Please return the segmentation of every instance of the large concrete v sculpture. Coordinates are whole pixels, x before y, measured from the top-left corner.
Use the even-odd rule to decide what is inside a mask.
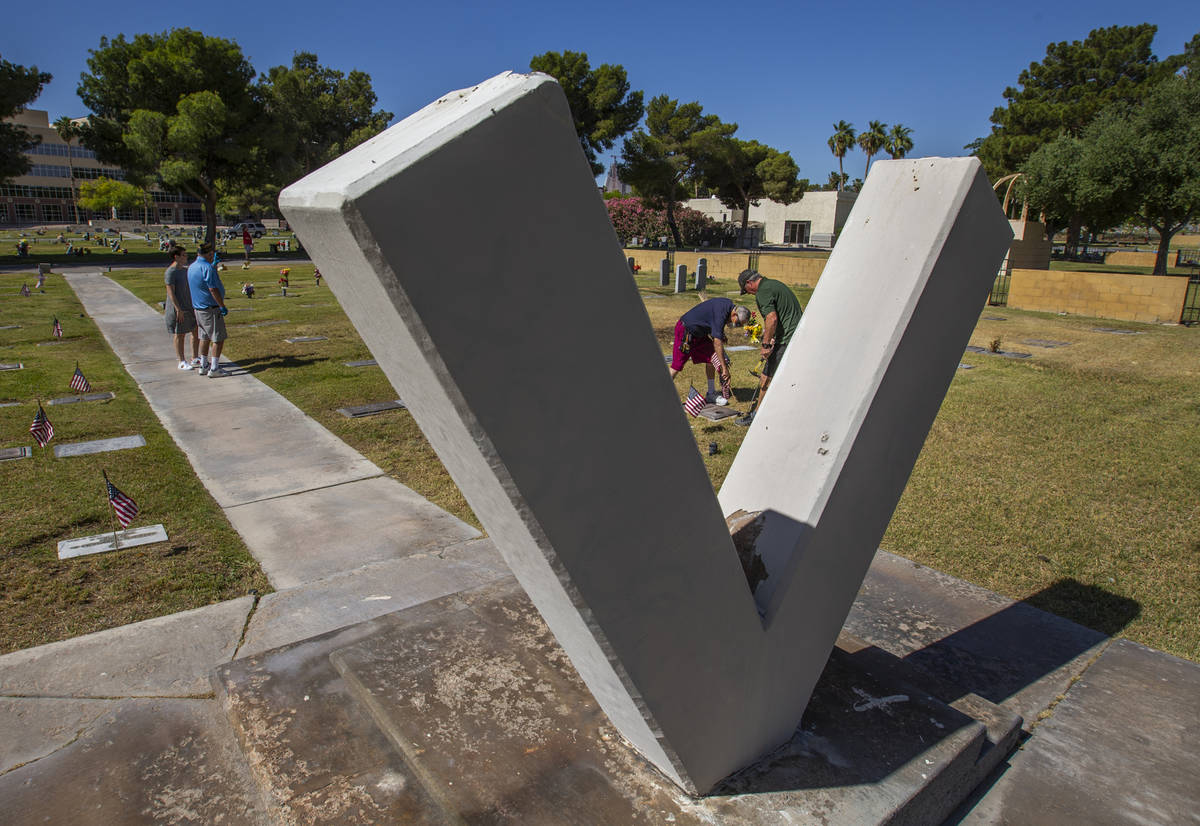
[[[797,725],[936,414],[1011,234],[978,162],[972,159],[922,159],[876,163],[778,374],[718,497],[714,495],[575,133],[563,92],[549,76],[504,74],[444,97],[284,191],[279,203],[357,328],[605,713],[639,751],[684,788],[700,793],[789,738]],[[755,548],[767,577],[750,589],[724,518],[738,510],[759,515]],[[637,404],[637,417],[615,416],[605,401],[615,396]]]

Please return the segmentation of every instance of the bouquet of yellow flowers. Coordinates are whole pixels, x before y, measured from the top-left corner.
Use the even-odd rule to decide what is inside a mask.
[[[278,283],[282,286],[288,286],[289,280],[290,268],[285,267],[280,269],[280,277]]]
[[[757,317],[756,313],[751,312],[749,320],[744,328],[747,335],[752,343],[760,343],[763,330],[762,322]]]

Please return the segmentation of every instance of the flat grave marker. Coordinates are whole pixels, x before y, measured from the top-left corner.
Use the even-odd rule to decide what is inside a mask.
[[[972,369],[976,366],[960,362],[957,369],[966,370]]]
[[[20,329],[22,325],[4,325],[0,326],[0,330],[16,329]]]
[[[55,341],[38,342],[36,346],[50,346],[59,345],[65,342],[57,340]]]
[[[1116,328],[1094,327],[1091,331],[1104,333],[1124,335],[1137,335],[1144,334],[1144,331]]]
[[[996,321],[1007,321],[1006,317],[992,316],[983,316],[983,320]]]
[[[367,359],[365,360],[354,361],[345,363],[345,366],[352,367],[358,367],[377,366],[378,362],[374,359]]]
[[[740,414],[740,412],[727,406],[707,405],[698,412],[697,417],[704,418],[713,421],[720,421]]]
[[[115,394],[111,392],[104,392],[100,393],[95,393],[78,396],[63,397],[51,400],[47,403],[50,405],[58,405],[71,404],[79,402],[101,401],[115,398]]]
[[[16,370],[23,369],[23,363],[11,363],[9,364],[0,364],[0,371],[9,370]]]
[[[4,402],[0,404],[0,408],[9,407],[19,406],[23,403],[19,402]]]
[[[1028,339],[1021,342],[1028,345],[1049,349],[1053,349],[1070,346],[1070,342],[1040,339]]]
[[[92,454],[140,447],[146,444],[145,439],[140,435],[120,437],[54,446],[54,453],[56,457],[60,458]]]
[[[60,560],[167,541],[168,537],[164,525],[160,524],[118,531],[115,537],[113,532],[68,540],[58,541],[58,556]]]
[[[31,457],[32,455],[32,449],[26,445],[21,447],[5,448],[0,449],[0,461],[12,460]]]
[[[348,418],[360,418],[392,410],[406,409],[406,405],[399,399],[394,400],[367,404],[366,405],[350,406],[338,409],[338,411]]]
[[[328,340],[327,337],[321,336],[303,336],[299,337],[288,338],[284,340],[289,343],[304,343],[322,341]]]
[[[964,349],[969,352],[1013,359],[1020,359],[1031,358],[1033,354],[1005,351],[994,351],[990,349],[971,345],[969,345]]]

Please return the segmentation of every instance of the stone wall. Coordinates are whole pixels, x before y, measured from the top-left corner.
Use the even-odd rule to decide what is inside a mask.
[[[1107,254],[1104,263],[1109,265],[1153,267],[1156,259],[1156,252],[1147,252],[1128,250],[1119,250]],[[1173,254],[1169,259],[1169,263],[1173,263]]]
[[[1129,321],[1174,323],[1179,321],[1188,284],[1188,277],[1048,270],[1014,269],[1011,276],[1007,305],[1017,309],[1068,313]]]
[[[762,252],[759,256],[758,270],[766,277],[776,279],[793,286],[815,286],[825,266],[829,255],[823,253],[797,254]],[[718,251],[710,250],[697,253],[689,251],[677,251],[674,258],[675,265],[683,264],[687,266],[689,274],[694,273],[699,259],[706,258],[708,277],[733,282],[730,289],[736,288],[736,276],[749,265],[749,251]],[[665,250],[655,249],[628,248],[623,251],[627,258],[631,257],[640,265],[642,274],[659,272],[661,260],[665,257]]]

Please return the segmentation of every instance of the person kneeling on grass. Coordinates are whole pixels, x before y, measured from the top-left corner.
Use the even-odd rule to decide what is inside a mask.
[[[704,363],[707,381],[706,404],[728,405],[728,397],[716,392],[715,379],[719,371],[723,390],[729,392],[730,375],[724,349],[726,340],[725,325],[743,326],[749,320],[750,312],[747,308],[735,305],[729,298],[713,298],[700,303],[686,313],[677,321],[669,373],[672,379],[681,371],[689,359],[693,363]],[[720,371],[716,368],[714,361],[720,365]]]

